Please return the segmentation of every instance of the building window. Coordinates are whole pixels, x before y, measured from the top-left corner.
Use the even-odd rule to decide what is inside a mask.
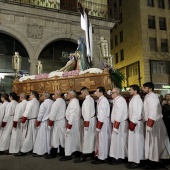
[[[167,39],[161,39],[161,52],[168,52],[169,51],[168,48],[168,43]]]
[[[111,49],[113,49],[113,39],[111,39]]]
[[[123,31],[121,31],[120,34],[120,42],[123,42]]]
[[[164,0],[158,0],[158,7],[161,8],[165,8],[164,4]]]
[[[130,77],[137,76],[139,73],[138,66],[138,62],[135,63],[128,66],[127,67],[128,73],[128,77]]]
[[[154,7],[154,0],[147,0],[147,6]]]
[[[118,44],[118,38],[116,34],[115,39],[115,46],[119,45]]]
[[[118,55],[118,53],[115,53],[115,64],[119,62]]]
[[[148,28],[155,29],[155,16],[148,16]]]
[[[120,13],[119,16],[120,23],[122,23],[122,13]]]
[[[124,59],[124,52],[123,48],[120,52],[120,61],[123,61]]]
[[[156,61],[151,61],[151,68],[153,69],[150,71],[154,74],[166,74],[165,63],[166,62]]]
[[[157,51],[157,43],[156,38],[151,38],[150,36],[149,40],[150,46],[150,51]]]
[[[160,17],[159,20],[159,24],[160,30],[166,30],[166,18],[162,17]]]

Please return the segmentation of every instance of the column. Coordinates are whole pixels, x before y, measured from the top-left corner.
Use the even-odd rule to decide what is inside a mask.
[[[36,75],[37,73],[37,66],[38,60],[29,60],[30,65],[30,69],[29,74],[32,75]]]

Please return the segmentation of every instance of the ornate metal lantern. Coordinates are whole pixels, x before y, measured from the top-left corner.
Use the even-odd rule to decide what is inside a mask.
[[[19,71],[21,68],[21,64],[22,58],[19,54],[18,52],[15,52],[14,56],[12,56],[12,68],[15,72],[15,77],[18,77],[19,75]]]

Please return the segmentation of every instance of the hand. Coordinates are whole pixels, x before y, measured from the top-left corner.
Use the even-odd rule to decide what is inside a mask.
[[[48,130],[52,130],[52,126],[49,126],[48,124],[48,128],[47,126]]]
[[[84,127],[84,130],[87,131],[89,130],[89,127]]]
[[[146,126],[146,130],[147,132],[151,132],[152,131],[152,127]]]
[[[96,127],[96,131],[99,132],[100,132],[101,129],[97,128]]]
[[[117,134],[118,134],[118,129],[114,128],[113,127],[113,131]]]
[[[18,129],[14,127],[13,126],[13,130],[17,131],[16,130]]]
[[[37,131],[40,127],[41,126],[36,126]]]
[[[20,123],[21,127],[25,127],[25,123],[21,123],[21,125]]]
[[[70,132],[72,130],[67,128],[66,130],[66,134],[67,136]]]

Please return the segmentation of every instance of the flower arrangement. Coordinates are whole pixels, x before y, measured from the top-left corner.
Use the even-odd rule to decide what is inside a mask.
[[[49,75],[50,74],[44,73],[42,74],[35,75],[35,78],[33,79],[37,80],[42,79],[47,79]]]

